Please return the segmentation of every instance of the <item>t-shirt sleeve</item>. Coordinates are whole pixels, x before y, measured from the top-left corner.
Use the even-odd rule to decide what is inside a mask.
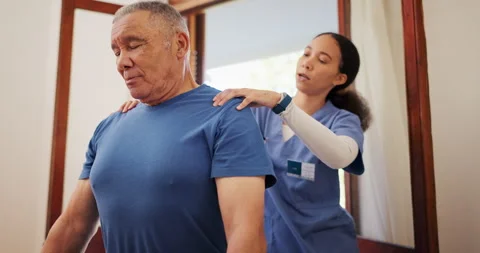
[[[87,147],[87,150],[85,156],[85,161],[79,178],[80,180],[87,179],[90,177],[90,172],[95,160],[97,148],[98,140],[104,129],[107,118],[100,122],[97,126],[92,137],[91,138]]]
[[[79,179],[88,179],[90,176],[90,171],[95,159],[96,151],[95,134],[90,140],[87,148],[86,157]]]
[[[265,120],[264,120],[266,117],[265,110],[263,110],[267,107],[250,107],[251,110],[258,125],[260,129],[262,137],[264,138],[265,136]]]
[[[338,116],[333,125],[332,130],[336,135],[340,135],[347,136],[355,140],[358,146],[359,150],[358,154],[354,161],[348,166],[342,169],[353,174],[359,175],[363,174],[365,170],[362,156],[363,152],[363,148],[364,138],[363,132],[360,120],[358,116],[352,113],[348,112],[343,112]]]
[[[221,177],[250,176],[266,176],[266,188],[275,184],[276,180],[273,170],[273,165],[264,145],[263,139],[256,121],[252,113],[248,108],[238,111],[235,107],[239,104],[237,101],[224,105],[226,107],[219,121],[215,138],[211,176],[212,178]]]

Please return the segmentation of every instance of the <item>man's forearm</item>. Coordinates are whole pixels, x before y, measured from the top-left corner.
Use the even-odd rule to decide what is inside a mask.
[[[237,230],[230,235],[228,239],[228,244],[227,253],[267,253],[267,245],[265,237],[263,230],[259,232],[254,232],[246,230],[242,231],[243,230]]]
[[[74,253],[83,252],[87,245],[90,240],[94,234],[93,226],[86,227],[73,224],[59,218],[52,227],[48,234],[47,238],[43,246],[41,253]]]

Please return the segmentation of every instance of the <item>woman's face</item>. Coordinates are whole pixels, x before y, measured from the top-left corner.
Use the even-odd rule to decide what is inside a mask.
[[[327,94],[334,86],[343,84],[347,80],[347,76],[339,72],[339,67],[341,63],[341,54],[340,49],[335,39],[330,35],[326,34],[316,38],[305,48],[304,53],[299,59],[297,64],[296,79],[297,88],[300,92],[311,95]]]

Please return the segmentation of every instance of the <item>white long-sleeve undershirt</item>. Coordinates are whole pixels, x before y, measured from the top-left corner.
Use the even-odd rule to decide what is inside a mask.
[[[280,115],[283,120],[290,128],[303,142],[315,156],[328,166],[335,169],[343,168],[351,164],[357,156],[359,151],[358,145],[354,139],[348,136],[341,135],[337,135],[328,128],[319,122],[295,105],[292,101]]]

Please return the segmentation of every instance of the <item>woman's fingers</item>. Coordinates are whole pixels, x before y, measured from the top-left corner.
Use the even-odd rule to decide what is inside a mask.
[[[226,89],[228,90],[225,90],[216,95],[213,100],[214,101],[213,106],[221,106],[231,99],[242,95],[238,94],[238,90]]]
[[[132,102],[133,101],[128,101],[124,107],[124,108],[123,112],[126,113],[124,112],[128,112],[130,106]]]
[[[219,93],[215,96],[213,100],[214,102],[213,106],[221,106],[231,99],[235,97],[244,97],[245,99],[237,107],[238,110],[241,110],[248,106],[266,106],[270,108],[274,107],[277,104],[281,97],[281,94],[277,92],[264,90],[259,90],[244,88],[240,89],[228,89]]]
[[[248,106],[250,103],[254,102],[256,101],[254,101],[248,97],[246,97],[236,108],[237,110],[241,110]]]
[[[127,101],[123,103],[118,110],[120,112],[124,112],[125,108],[127,105],[129,101]]]
[[[120,112],[124,113],[127,112],[132,109],[136,107],[136,106],[139,102],[136,100],[131,100],[129,101],[125,101],[127,102],[123,103],[119,109],[119,113]]]
[[[128,107],[127,111],[131,110],[131,109],[135,108],[138,103],[138,101],[136,100],[132,100],[134,101],[129,101],[131,102]]]

